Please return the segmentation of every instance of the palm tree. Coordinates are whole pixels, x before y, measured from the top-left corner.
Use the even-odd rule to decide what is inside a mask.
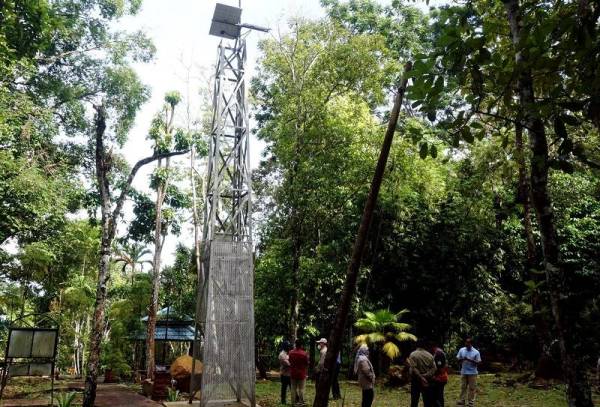
[[[131,273],[132,285],[134,278],[138,265],[143,266],[144,263],[152,264],[153,261],[142,259],[147,255],[152,253],[143,244],[136,242],[130,244],[124,243],[119,244],[115,249],[115,255],[113,259],[116,263],[122,263],[122,273],[127,276],[127,268],[129,268]]]
[[[362,333],[354,338],[355,344],[366,344],[380,351],[392,361],[399,356],[401,352],[398,343],[408,341],[417,341],[416,336],[406,331],[411,330],[411,324],[400,322],[401,316],[409,312],[406,308],[397,313],[382,309],[374,312],[364,312],[365,317],[356,321],[354,326]],[[381,369],[381,363],[377,364]]]

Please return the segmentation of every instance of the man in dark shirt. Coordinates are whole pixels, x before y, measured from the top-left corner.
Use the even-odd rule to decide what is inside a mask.
[[[437,369],[431,380],[431,390],[432,402],[434,407],[444,407],[444,388],[448,380],[448,376],[447,359],[445,354],[441,348],[439,348],[435,342],[431,342],[428,350],[433,355],[435,364]]]
[[[296,339],[295,344],[295,348],[289,352],[290,373],[291,381],[291,390],[292,406],[305,406],[304,394],[308,368],[309,364],[309,356],[303,348],[303,341],[300,339]]]

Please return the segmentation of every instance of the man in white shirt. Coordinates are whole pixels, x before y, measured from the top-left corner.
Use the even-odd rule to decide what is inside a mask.
[[[461,348],[456,356],[461,366],[461,392],[457,405],[461,406],[465,406],[465,400],[468,400],[468,407],[474,407],[475,403],[476,386],[478,371],[477,367],[481,362],[480,352],[472,346],[472,340],[470,337],[465,339],[465,347]]]

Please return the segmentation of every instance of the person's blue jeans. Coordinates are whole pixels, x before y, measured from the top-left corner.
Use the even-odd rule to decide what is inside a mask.
[[[286,376],[282,375],[280,376],[281,380],[281,402],[282,404],[286,404],[286,400],[287,390],[289,387],[291,390],[291,380],[290,376]]]

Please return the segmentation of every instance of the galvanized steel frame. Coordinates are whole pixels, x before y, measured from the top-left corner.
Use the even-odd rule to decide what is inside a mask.
[[[219,44],[213,99],[213,113],[209,149],[209,160],[207,172],[206,193],[203,234],[205,242],[220,238],[236,241],[251,241],[251,176],[249,160],[249,129],[245,77],[246,47],[245,39],[239,38],[231,46],[223,41]]]
[[[245,39],[241,37],[232,42],[224,41],[219,44],[213,99],[213,113],[209,147],[204,210],[202,271],[200,271],[196,320],[198,337],[194,344],[195,358],[200,348],[203,367],[200,405],[205,406],[212,402],[230,400],[245,401],[255,407],[255,355],[254,340],[252,228],[251,219],[251,176],[249,160],[249,128],[245,76],[246,48]]]

